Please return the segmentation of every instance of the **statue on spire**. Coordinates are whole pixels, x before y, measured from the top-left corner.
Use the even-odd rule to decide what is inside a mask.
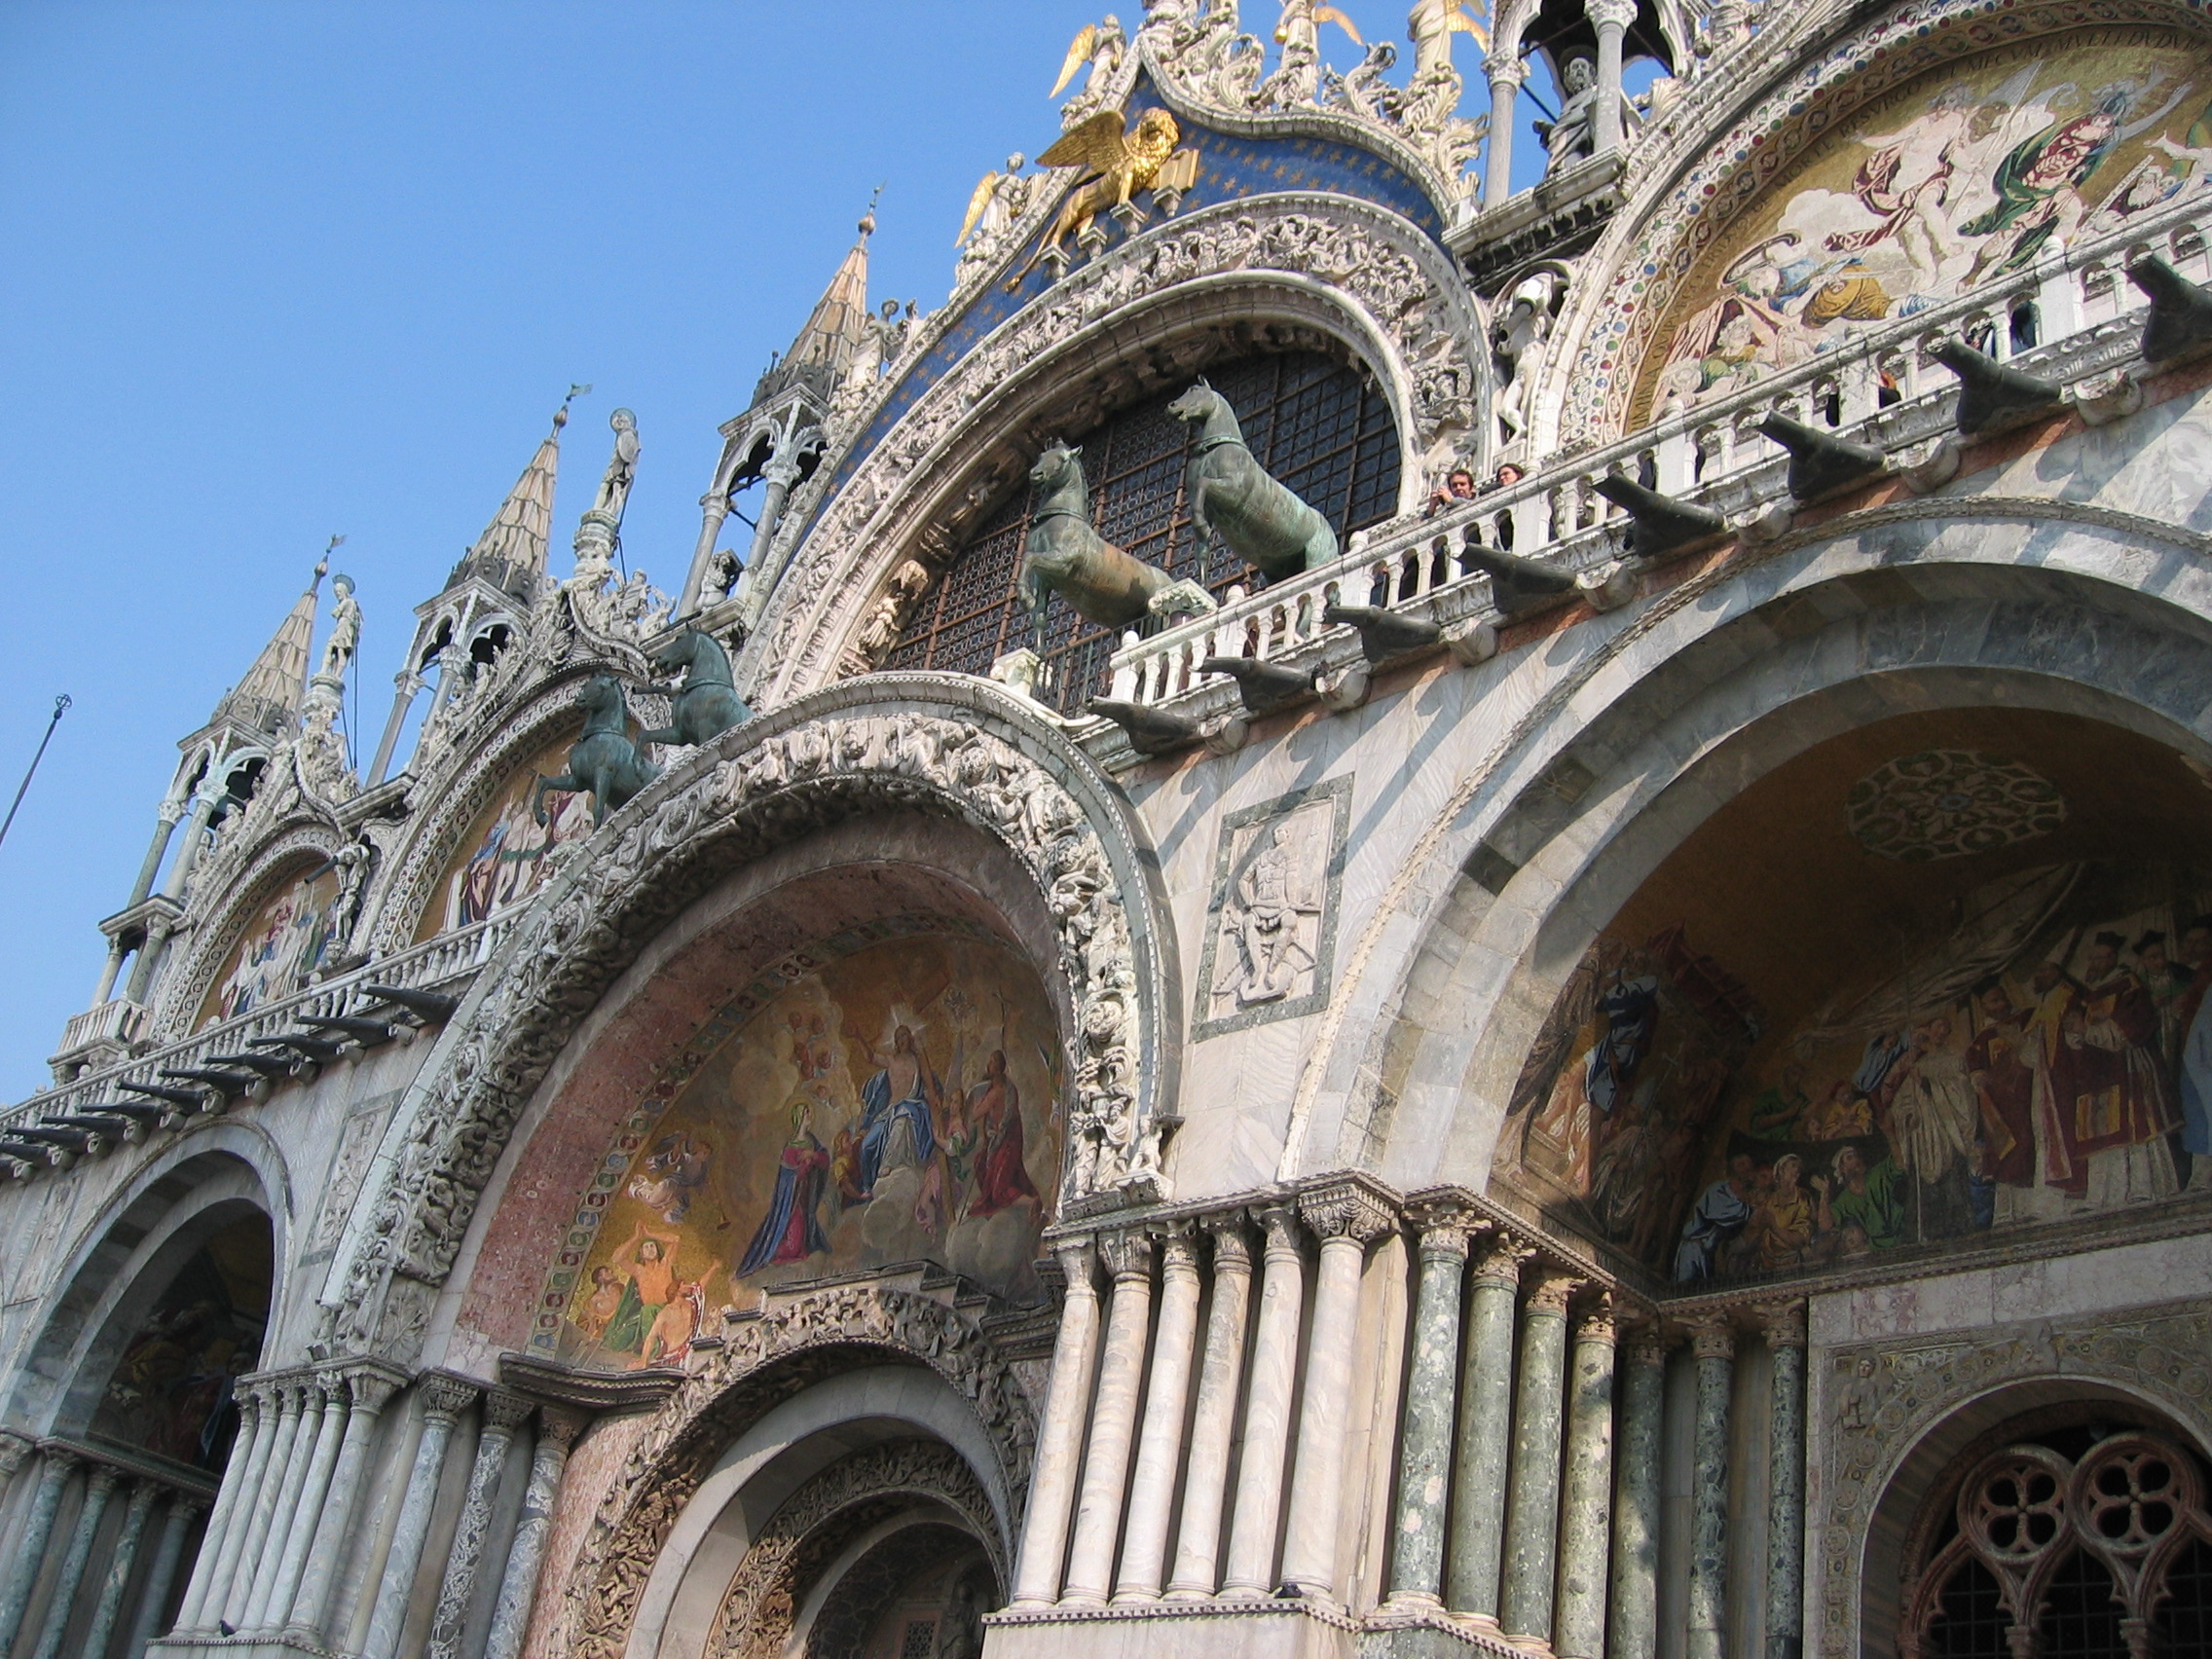
[[[316,678],[342,682],[358,647],[362,611],[354,596],[355,584],[349,575],[341,572],[331,577],[334,600],[331,611],[331,630]]]
[[[610,425],[615,434],[613,452],[601,483],[591,512],[606,517],[614,530],[619,528],[634,476],[640,449],[634,413],[626,408],[616,408],[610,417]]]

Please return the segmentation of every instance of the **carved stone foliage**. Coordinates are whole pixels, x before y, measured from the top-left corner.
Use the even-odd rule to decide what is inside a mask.
[[[1003,1553],[992,1546],[996,1531],[987,1495],[962,1457],[940,1442],[914,1441],[874,1447],[839,1461],[801,1487],[762,1529],[738,1568],[719,1611],[707,1648],[710,1653],[777,1659],[786,1651],[796,1607],[828,1562],[860,1530],[914,1498],[931,1498],[957,1511],[989,1551],[1002,1583],[1006,1580]]]
[[[1124,824],[1088,762],[982,682],[912,675],[839,689],[738,727],[662,778],[610,821],[536,901],[451,1022],[402,1112],[387,1183],[351,1238],[341,1295],[341,1324],[375,1351],[410,1355],[518,1114],[585,1014],[649,937],[728,869],[826,824],[882,808],[915,808],[962,820],[1001,842],[1033,879],[1055,925],[1070,1020],[1062,1204],[1119,1194],[1143,1201],[1166,1196],[1159,1160],[1163,1075],[1164,931]],[[906,705],[900,714],[843,712],[887,701]]]
[[[1828,1350],[1814,1432],[1817,1437],[1814,1560],[1821,1608],[1814,1647],[1825,1659],[1857,1653],[1862,1557],[1875,1506],[1907,1455],[1930,1429],[1952,1412],[2010,1382],[2053,1377],[2108,1382],[2157,1403],[2201,1438],[2212,1439],[2212,1303],[2194,1303],[2131,1318],[2107,1316],[2018,1325],[1930,1340],[1857,1344]]]
[[[1487,387],[1481,320],[1440,250],[1412,224],[1385,209],[1337,197],[1300,194],[1228,203],[1170,221],[1086,264],[993,332],[917,398],[817,517],[803,492],[787,514],[788,535],[802,538],[765,613],[749,662],[760,702],[791,695],[826,681],[912,535],[910,527],[929,523],[984,441],[1007,424],[1006,388],[1053,374],[1069,347],[1124,317],[1175,300],[1180,290],[1245,272],[1316,279],[1316,290],[1296,283],[1304,310],[1331,313],[1380,375],[1417,451],[1448,446],[1472,426]],[[832,454],[815,474],[819,490],[839,472],[842,456]]]
[[[624,1650],[645,1584],[674,1524],[723,1448],[760,1414],[850,1362],[853,1349],[886,1349],[926,1364],[974,1405],[997,1451],[1004,1490],[1014,1495],[1025,1491],[1036,1427],[1030,1402],[985,1336],[960,1312],[920,1294],[856,1282],[771,1304],[762,1316],[733,1325],[727,1344],[672,1394],[635,1445],[595,1518],[571,1576],[564,1615],[574,1659],[612,1659]],[[775,1562],[763,1561],[751,1607],[761,1609],[806,1535],[839,1508],[871,1494],[899,1490],[940,1497],[972,1521],[1003,1581],[1018,1515],[999,1516],[976,1474],[942,1447],[892,1446],[858,1455],[795,1493],[759,1541],[765,1545],[782,1526],[788,1545]],[[736,1633],[729,1604],[725,1604],[720,1627]]]

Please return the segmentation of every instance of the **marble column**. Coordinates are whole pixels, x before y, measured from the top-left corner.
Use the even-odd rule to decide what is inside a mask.
[[[518,1659],[529,1627],[541,1563],[569,1452],[588,1420],[580,1413],[548,1405],[540,1410],[528,1486],[503,1572],[483,1659]]]
[[[0,1579],[0,1655],[10,1651],[20,1627],[44,1561],[65,1483],[80,1461],[75,1453],[52,1446],[43,1449],[39,1475],[22,1527],[15,1542],[4,1581]]]
[[[1489,128],[1483,205],[1486,209],[1497,207],[1512,196],[1511,173],[1517,93],[1527,75],[1526,63],[1514,54],[1506,53],[1487,56],[1484,66],[1491,90],[1492,109]]]
[[[1089,1444],[1077,1510],[1062,1603],[1078,1604],[1103,1604],[1112,1581],[1114,1547],[1120,1531],[1150,1323],[1153,1240],[1138,1234],[1119,1234],[1102,1240],[1101,1253],[1112,1279],[1106,1332],[1090,1423]]]
[[[194,1519],[208,1505],[197,1495],[177,1494],[171,1498],[163,1530],[125,1646],[125,1659],[140,1659],[163,1619]]]
[[[236,1521],[241,1509],[251,1509],[251,1489],[257,1484],[274,1423],[264,1415],[270,1396],[262,1384],[252,1383],[236,1390],[234,1397],[240,1413],[240,1425],[227,1461],[213,1510],[203,1535],[174,1628],[181,1633],[212,1627],[223,1593],[243,1535]]]
[[[1056,1247],[1066,1284],[1044,1419],[1039,1435],[1012,1606],[1022,1608],[1046,1606],[1057,1601],[1088,1405],[1097,1342],[1097,1300],[1092,1278],[1094,1247],[1089,1240],[1072,1240]]]
[[[1277,1203],[1260,1212],[1265,1237],[1262,1284],[1238,1482],[1222,1595],[1234,1598],[1265,1598],[1274,1590],[1274,1564],[1304,1297],[1304,1266],[1297,1219],[1290,1205]]]
[[[255,1628],[288,1628],[328,1497],[331,1475],[349,1424],[350,1405],[345,1379],[335,1371],[319,1379],[321,1410],[301,1479],[295,1482],[296,1493],[272,1592]]]
[[[460,1379],[432,1375],[421,1384],[424,1406],[421,1436],[377,1593],[362,1659],[396,1659],[401,1635],[414,1596],[414,1587],[428,1530],[448,1445],[458,1417],[475,1400],[479,1389]]]
[[[36,1450],[36,1443],[28,1437],[13,1430],[0,1429],[0,1501],[4,1501],[16,1476]]]
[[[1612,1519],[1611,1580],[1607,1612],[1610,1653],[1653,1654],[1657,1641],[1657,1570],[1666,1345],[1656,1321],[1648,1318],[1634,1326],[1626,1346],[1627,1371],[1622,1391],[1616,1496]]]
[[[166,800],[158,812],[157,827],[124,910],[130,910],[143,902],[150,894],[161,864],[184,812],[184,802],[180,800]]]
[[[82,1650],[90,1659],[99,1659],[106,1652],[136,1561],[136,1555],[151,1508],[161,1490],[152,1480],[140,1479],[133,1484],[123,1523],[114,1546]]]
[[[256,1609],[264,1609],[280,1561],[283,1538],[293,1512],[298,1477],[303,1473],[309,1448],[303,1441],[312,1437],[320,1416],[319,1392],[311,1382],[293,1379],[281,1382],[277,1423],[266,1474],[251,1513],[248,1533],[220,1616],[237,1631],[257,1628]]]
[[[319,1379],[302,1378],[295,1384],[299,1407],[280,1482],[273,1477],[274,1502],[266,1507],[269,1516],[249,1600],[242,1617],[235,1621],[241,1631],[259,1632],[273,1624],[280,1628],[288,1608],[275,1603],[295,1532],[313,1524],[307,1487],[317,1445],[324,1433],[330,1395]]]
[[[1610,1296],[1602,1291],[1587,1302],[1576,1316],[1568,1374],[1567,1437],[1553,1638],[1554,1652],[1561,1659],[1604,1659],[1606,1635],[1607,1565],[1613,1462],[1615,1326]]]
[[[1211,1237],[1212,1297],[1184,1479],[1183,1507],[1173,1571],[1166,1594],[1169,1600],[1209,1599],[1218,1587],[1222,1523],[1226,1502],[1226,1482],[1242,1374],[1251,1269],[1245,1215],[1240,1212],[1210,1218],[1204,1223]]]
[[[1464,1275],[1469,1246],[1469,1219],[1459,1203],[1450,1199],[1414,1202],[1408,1216],[1419,1232],[1419,1277],[1398,1467],[1398,1502],[1387,1607],[1430,1608],[1442,1605],[1447,1509]]]
[[[1761,1309],[1764,1337],[1772,1356],[1769,1462],[1766,1659],[1798,1659],[1802,1652],[1805,1441],[1806,1308],[1801,1301]]]
[[[394,702],[374,755],[365,782],[366,787],[373,789],[384,780],[408,712],[414,699],[426,682],[410,670],[403,670],[394,678],[395,691]]]
[[[381,1412],[397,1385],[391,1379],[376,1373],[355,1370],[344,1379],[348,1402],[344,1433],[325,1490],[303,1573],[293,1594],[285,1623],[285,1638],[298,1645],[320,1645],[323,1639],[322,1627],[341,1557],[360,1500],[363,1477]]]
[[[1346,1466],[1363,1272],[1368,1245],[1394,1225],[1392,1214],[1365,1187],[1346,1180],[1310,1190],[1300,1198],[1300,1217],[1320,1241],[1280,1591],[1331,1604],[1338,1602],[1337,1554],[1347,1476]]]
[[[38,1641],[31,1659],[59,1659],[62,1641],[77,1605],[77,1596],[104,1512],[120,1478],[117,1469],[101,1463],[90,1469],[84,1499],[55,1581]]]
[[[1688,1659],[1722,1659],[1725,1624],[1729,1428],[1735,1335],[1725,1315],[1709,1313],[1691,1324],[1697,1378],[1693,1465],[1692,1525],[1688,1593]]]
[[[181,898],[192,868],[205,846],[207,830],[224,793],[220,786],[203,785],[194,797],[184,842],[172,864],[169,875],[163,889],[164,896],[172,900]],[[145,962],[146,952],[141,952],[141,967]],[[134,974],[133,985],[138,984]]]
[[[111,940],[90,1007],[95,1008],[110,1000],[127,950],[122,939],[119,935]],[[4,1489],[5,1482],[0,1482],[0,1489]]]
[[[1604,155],[1620,148],[1623,136],[1624,106],[1622,93],[1623,45],[1626,28],[1634,22],[1637,9],[1635,0],[1588,0],[1585,12],[1595,26],[1598,47],[1597,69],[1597,96],[1592,125],[1594,154]]]
[[[1520,1267],[1533,1252],[1517,1237],[1501,1231],[1489,1235],[1471,1258],[1467,1329],[1462,1350],[1458,1427],[1453,1472],[1452,1528],[1448,1559],[1447,1604],[1452,1610],[1493,1621],[1497,1618],[1511,1421],[1512,1367]]]
[[[1551,1635],[1558,1532],[1566,1346],[1567,1307],[1577,1281],[1564,1271],[1539,1270],[1523,1307],[1505,1528],[1504,1567],[1500,1593],[1499,1623],[1508,1636],[1546,1641]]]
[[[1142,1427],[1114,1598],[1117,1603],[1153,1601],[1159,1597],[1163,1574],[1176,1475],[1181,1456],[1198,1323],[1199,1285],[1195,1243],[1188,1225],[1175,1223],[1159,1237],[1161,1282],[1160,1309]]]
[[[483,1420],[464,1499],[449,1554],[426,1650],[426,1659],[458,1659],[463,1626],[474,1592],[492,1511],[513,1435],[535,1409],[534,1402],[505,1390],[493,1389],[485,1397]]]

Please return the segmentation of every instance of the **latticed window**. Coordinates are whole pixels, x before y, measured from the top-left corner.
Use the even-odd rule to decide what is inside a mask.
[[[1248,447],[1267,469],[1328,518],[1340,538],[1394,514],[1400,475],[1396,431],[1382,394],[1363,373],[1317,352],[1256,354],[1208,368],[1205,378],[1235,408]],[[1179,387],[1068,440],[1080,445],[1097,531],[1137,559],[1198,581],[1220,598],[1232,584],[1255,585],[1256,572],[1217,549],[1199,546],[1183,488],[1197,430],[1165,412]],[[985,673],[996,657],[1034,642],[1016,580],[1032,504],[1026,487],[979,529],[923,600],[884,666]],[[1064,712],[1078,712],[1089,696],[1103,693],[1120,632],[1086,621],[1055,596],[1048,609],[1039,695]]]
[[[2204,1470],[2193,1453],[2162,1436],[2127,1431],[2093,1440],[2074,1432],[2012,1446],[1980,1460],[1960,1483],[1944,1525],[1936,1530],[1909,1604],[1898,1649],[1906,1659],[2142,1659],[2145,1654],[2202,1654],[2212,1620],[2212,1515],[2206,1514]]]

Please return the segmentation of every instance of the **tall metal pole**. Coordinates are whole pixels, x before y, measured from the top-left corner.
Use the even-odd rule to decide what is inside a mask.
[[[8,811],[5,820],[0,820],[0,842],[4,842],[5,836],[17,814],[54,733],[62,716],[72,705],[72,700],[66,693],[55,697],[52,717],[31,762]]]

